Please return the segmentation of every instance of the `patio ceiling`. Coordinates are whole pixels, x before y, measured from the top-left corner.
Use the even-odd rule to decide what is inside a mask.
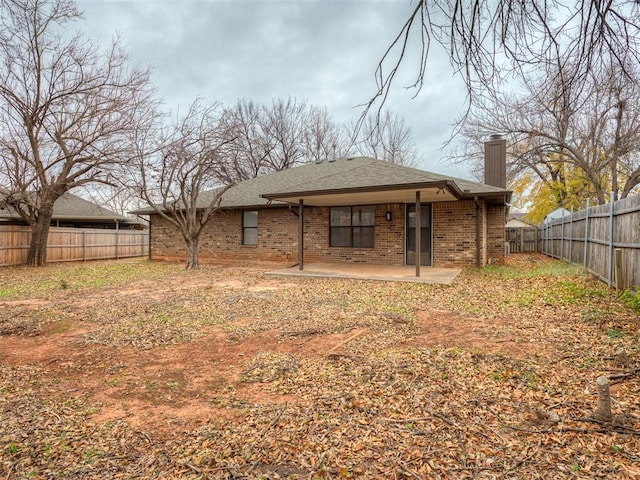
[[[449,201],[460,199],[459,193],[447,183],[438,183],[430,185],[410,185],[353,189],[329,190],[310,192],[300,192],[264,195],[265,198],[291,204],[299,204],[302,199],[305,206],[335,206],[362,205],[388,203],[415,203],[416,192],[420,192],[421,201],[427,203]]]

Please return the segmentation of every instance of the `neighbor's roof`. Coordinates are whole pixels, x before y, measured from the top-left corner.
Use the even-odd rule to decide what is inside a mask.
[[[404,190],[412,194],[415,190],[428,187],[436,193],[439,189],[442,193],[439,199],[450,200],[480,197],[494,198],[499,202],[506,202],[511,193],[504,189],[479,183],[402,166],[367,157],[355,157],[312,163],[261,176],[241,182],[228,189],[222,196],[220,208],[243,208],[296,203],[298,198],[317,199],[321,197],[344,198],[345,193],[360,192],[360,202],[363,198],[363,192],[370,192],[381,203],[386,203],[380,196],[381,192]],[[216,191],[210,191],[201,195],[198,203],[204,207],[208,205]],[[151,208],[133,212],[141,214],[154,212]]]
[[[544,217],[543,222],[543,223],[547,223],[551,222],[556,219],[558,219],[564,217],[568,217],[571,215],[571,211],[570,211],[565,208],[561,207],[559,207],[548,214]]]
[[[105,221],[117,221],[122,223],[129,222],[129,219],[107,209],[67,192],[60,197],[54,204],[53,220]],[[9,209],[0,209],[0,218],[11,219],[19,219],[20,217],[14,212]]]

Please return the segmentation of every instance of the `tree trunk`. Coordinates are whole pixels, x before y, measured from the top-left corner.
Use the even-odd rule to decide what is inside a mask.
[[[53,208],[54,200],[44,199],[39,210],[36,223],[32,225],[32,236],[27,258],[27,265],[35,267],[46,266],[47,246],[49,230],[53,213]]]
[[[186,240],[186,269],[199,269],[198,250],[198,238],[192,238]]]

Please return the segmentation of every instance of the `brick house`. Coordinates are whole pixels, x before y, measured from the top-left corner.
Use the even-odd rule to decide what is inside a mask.
[[[502,263],[504,256],[506,215],[511,193],[505,189],[505,161],[506,141],[493,139],[485,144],[485,184],[441,175],[365,157],[336,159],[301,166],[240,182],[225,192],[221,201],[221,209],[203,231],[199,243],[199,257],[202,262],[254,262],[267,261],[296,264],[303,270],[304,262],[361,263],[396,265],[416,265],[417,275],[421,266],[448,267],[481,266],[490,263]],[[150,217],[150,255],[152,259],[185,259],[185,245],[178,231],[159,215],[146,210]]]

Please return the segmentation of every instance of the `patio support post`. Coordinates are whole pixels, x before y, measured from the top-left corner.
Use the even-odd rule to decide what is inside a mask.
[[[298,227],[298,256],[299,270],[302,271],[304,266],[304,241],[303,234],[304,230],[303,213],[304,204],[303,199],[299,199],[299,213],[298,218],[299,222]]]
[[[421,198],[420,191],[416,191],[416,204],[415,231],[416,253],[416,277],[420,277],[421,257]]]

